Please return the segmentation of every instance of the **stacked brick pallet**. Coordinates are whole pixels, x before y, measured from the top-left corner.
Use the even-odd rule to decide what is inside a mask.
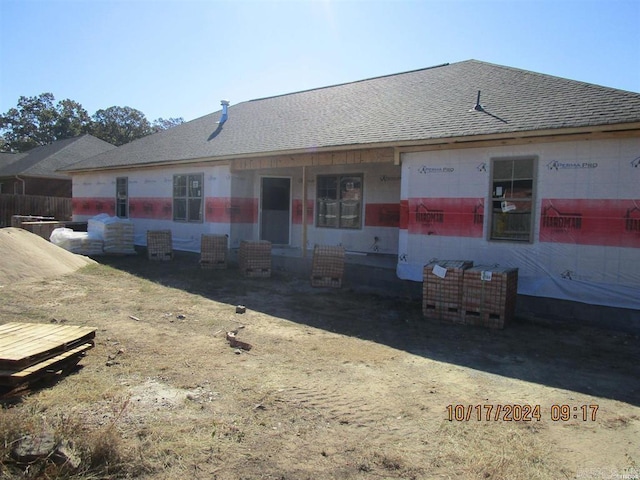
[[[345,252],[343,247],[339,246],[327,246],[315,245],[312,264],[311,283],[312,287],[327,287],[340,288],[342,285],[342,279],[344,274]]]
[[[228,239],[226,235],[204,234],[201,237],[201,245],[200,264],[201,268],[212,269],[227,269]]]
[[[459,260],[443,260],[445,261],[433,262],[425,265],[423,272],[423,312],[424,316],[458,323],[462,323],[462,301],[463,279],[464,272],[473,265],[473,261]]]
[[[90,235],[92,234],[103,240],[103,249],[105,253],[116,254],[135,254],[134,241],[134,225],[132,221],[128,219],[123,219],[116,217],[111,217],[106,214],[101,214],[88,220],[87,231]]]
[[[425,264],[423,275],[423,315],[428,318],[434,318],[455,323],[484,326],[491,328],[502,328],[512,320],[515,313],[517,293],[518,269],[495,266],[473,266],[473,261],[447,260]]]
[[[261,277],[265,278],[271,276],[271,242],[265,241],[242,241],[240,244],[238,261],[241,272],[247,277]]]
[[[502,328],[514,318],[517,293],[518,269],[494,266],[476,266],[465,271],[463,285],[462,310],[462,319],[464,324],[479,325],[494,328]]]
[[[171,230],[149,230],[147,233],[147,244],[148,260],[167,261],[172,260],[173,256],[172,239],[172,234]]]

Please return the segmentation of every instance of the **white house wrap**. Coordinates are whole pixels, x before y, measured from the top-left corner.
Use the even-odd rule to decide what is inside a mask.
[[[393,256],[398,279],[422,283],[423,266],[434,260],[470,260],[475,264],[519,269],[518,292],[523,300],[544,298],[625,309],[623,321],[640,324],[640,94],[637,94],[473,60],[230,105],[217,112],[111,150],[66,168],[73,176],[74,220],[85,220],[101,212],[132,220],[136,245],[144,245],[147,230],[171,230],[174,250],[199,251],[202,234],[228,235],[229,249],[238,249],[242,241],[269,241],[274,247],[309,254],[314,245],[341,246],[347,256],[357,254],[384,261]]]

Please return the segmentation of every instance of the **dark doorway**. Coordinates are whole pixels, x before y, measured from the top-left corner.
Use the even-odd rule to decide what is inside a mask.
[[[274,244],[289,245],[290,220],[290,208],[291,182],[290,178],[272,177],[263,177],[261,180],[261,215],[260,236],[261,240],[268,240]]]

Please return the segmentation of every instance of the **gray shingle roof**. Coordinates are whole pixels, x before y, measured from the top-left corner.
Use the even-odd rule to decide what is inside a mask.
[[[80,161],[117,148],[113,145],[89,134],[57,141],[51,144],[34,148],[25,153],[19,154],[19,158],[5,164],[0,163],[0,177],[6,177],[15,175],[49,177],[68,177],[68,175],[58,170]]]
[[[216,131],[221,112],[216,112],[170,129],[135,141],[120,148],[73,165],[67,170],[77,170],[139,165],[198,159],[213,159],[233,156],[374,144],[400,145],[406,143],[467,136],[492,135],[640,122],[640,94],[473,60],[240,103],[229,107],[229,117],[220,130]],[[473,110],[479,90],[484,111]]]
[[[5,167],[10,164],[15,162],[24,157],[27,153],[10,153],[0,152],[0,171]]]

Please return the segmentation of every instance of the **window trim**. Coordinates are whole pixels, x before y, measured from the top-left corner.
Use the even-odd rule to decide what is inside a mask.
[[[364,173],[337,173],[333,174],[320,174],[316,175],[316,201],[315,226],[318,228],[353,230],[362,230],[364,223],[363,213],[364,211]],[[359,205],[358,216],[358,226],[344,226],[342,222],[343,215],[342,214],[344,202],[350,199],[340,199],[341,193],[340,186],[343,179],[350,177],[358,177],[360,181],[360,197],[358,201]],[[335,200],[338,204],[337,219],[337,223],[335,226],[329,225],[320,225],[319,219],[321,214],[320,202],[324,201],[319,197],[320,178],[336,178],[336,196]]]
[[[536,215],[538,172],[539,158],[537,155],[524,155],[521,156],[494,157],[490,159],[490,166],[488,212],[487,240],[491,242],[509,242],[519,244],[530,244],[534,243],[536,227],[535,219]],[[530,209],[529,230],[527,239],[496,237],[494,235],[494,222],[497,212],[494,207],[494,203],[502,200],[516,204],[519,203],[530,202],[531,207]],[[531,192],[530,197],[521,198],[512,196],[508,197],[499,197],[495,195],[494,187],[497,180],[494,178],[495,170],[495,163],[501,161],[509,161],[513,162],[524,161],[531,161],[531,170],[532,174],[531,178],[514,178],[512,169],[511,182],[518,180],[531,180]]]
[[[204,223],[204,201],[205,197],[204,188],[204,173],[200,172],[201,173],[179,173],[173,175],[172,190],[172,219],[174,222],[187,223]],[[196,221],[191,219],[190,210],[191,200],[195,200],[200,199],[199,217]],[[176,196],[176,179],[179,177],[186,177],[185,194],[184,196]],[[192,177],[197,177],[200,182],[200,196],[191,196],[190,182],[192,182],[194,178]],[[176,201],[185,201],[185,218],[176,218]]]

